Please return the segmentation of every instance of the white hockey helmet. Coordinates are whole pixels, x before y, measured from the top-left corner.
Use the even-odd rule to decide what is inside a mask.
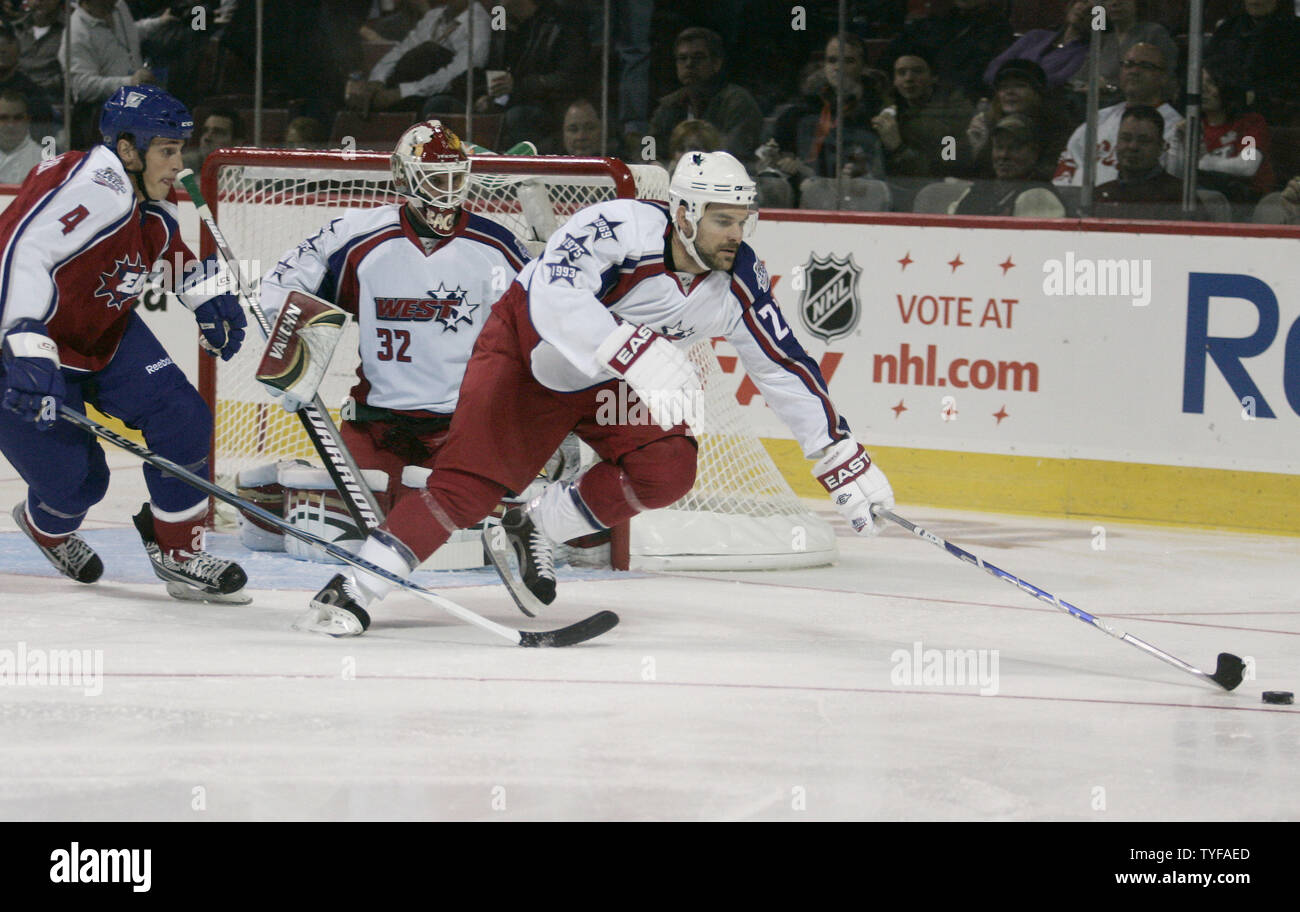
[[[748,208],[749,212],[744,229],[744,237],[752,234],[758,215],[755,184],[742,164],[728,152],[687,152],[680,158],[672,176],[669,189],[670,213],[677,236],[693,259],[702,267],[708,268],[700,259],[695,247],[699,223],[709,202]],[[686,206],[686,219],[691,228],[689,237],[678,227],[676,219],[679,206]]]
[[[452,221],[447,216],[463,205],[469,193],[471,161],[459,137],[435,119],[413,125],[402,134],[392,154],[391,165],[395,190],[413,203],[419,215],[432,227],[450,227]]]

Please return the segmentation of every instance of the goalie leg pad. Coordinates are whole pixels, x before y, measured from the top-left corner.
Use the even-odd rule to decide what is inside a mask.
[[[273,327],[256,375],[257,380],[265,385],[272,396],[285,395],[283,403],[290,411],[314,400],[347,320],[346,313],[323,299],[295,290],[288,295]]]

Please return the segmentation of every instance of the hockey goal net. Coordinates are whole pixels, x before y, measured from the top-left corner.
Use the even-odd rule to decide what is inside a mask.
[[[701,431],[697,485],[672,508],[640,515],[630,525],[630,534],[615,536],[614,566],[733,569],[814,566],[834,561],[836,554],[833,529],[799,501],[746,421],[733,395],[741,377],[724,373],[713,351],[713,341],[697,342],[689,352],[704,381],[706,427]],[[247,278],[254,286],[271,266],[343,210],[401,202],[392,189],[387,154],[246,149],[221,151],[208,157],[202,173],[203,192]],[[668,174],[657,165],[629,166],[612,159],[476,155],[473,160],[469,209],[506,226],[536,252],[554,230],[581,208],[612,198],[667,199]],[[298,458],[320,463],[298,421],[267,396],[253,377],[263,346],[255,335],[229,363],[201,357],[200,389],[216,416],[212,468],[215,481],[233,489],[238,472],[280,460]],[[336,411],[355,382],[357,342],[355,322],[341,342],[320,393],[323,402]],[[626,555],[616,543],[628,541]],[[204,253],[212,242],[204,233]]]

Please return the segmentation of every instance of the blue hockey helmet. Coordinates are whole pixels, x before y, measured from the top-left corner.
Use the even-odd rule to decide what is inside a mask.
[[[105,144],[112,148],[123,134],[130,134],[135,145],[142,156],[146,153],[153,139],[158,138],[187,140],[194,131],[193,117],[184,104],[160,88],[150,85],[120,87],[104,104],[100,117],[100,130]]]

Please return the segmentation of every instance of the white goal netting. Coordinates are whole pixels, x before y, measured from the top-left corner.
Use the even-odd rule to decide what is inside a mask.
[[[727,568],[811,566],[832,562],[836,556],[833,529],[798,500],[746,422],[733,394],[740,378],[724,374],[708,340],[696,343],[689,352],[704,381],[706,428],[701,434],[696,486],[672,508],[640,515],[631,523],[631,566]],[[205,194],[235,255],[245,262],[245,278],[254,284],[281,257],[343,210],[401,201],[392,191],[386,155],[252,150],[236,151],[216,155],[204,168]],[[539,157],[475,156],[468,207],[480,215],[502,223],[537,251],[554,230],[582,207],[617,197],[667,199],[668,174],[659,166],[626,166],[612,160]],[[298,421],[267,396],[253,377],[263,346],[254,338],[229,363],[200,358],[205,370],[202,386],[216,417],[213,475],[232,490],[238,472],[284,459],[301,458],[320,463]],[[334,411],[356,381],[357,329],[353,322],[339,345],[319,395]]]

